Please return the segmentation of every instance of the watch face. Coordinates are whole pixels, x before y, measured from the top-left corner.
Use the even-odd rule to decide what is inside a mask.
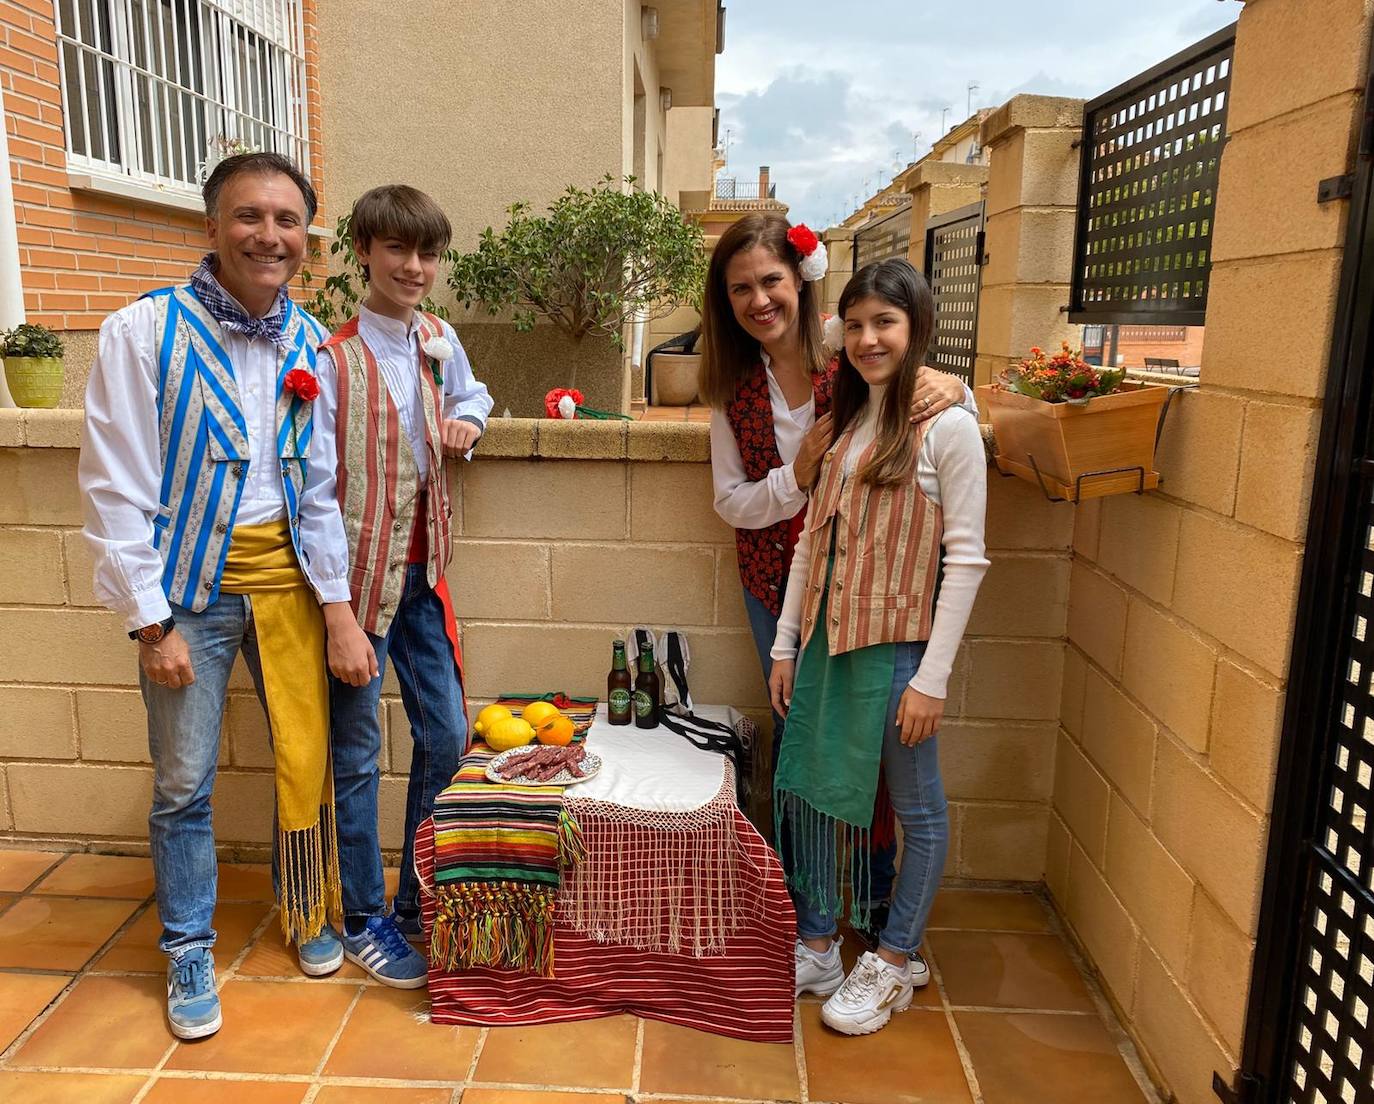
[[[141,641],[147,643],[151,644],[159,642],[164,636],[166,631],[161,623],[147,626],[139,630],[138,636]]]

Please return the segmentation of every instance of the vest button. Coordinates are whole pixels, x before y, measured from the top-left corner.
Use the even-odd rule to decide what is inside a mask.
[[[785,546],[783,542],[775,542],[774,546],[776,550],[780,551],[784,550]]]
[[[769,587],[770,591],[774,591],[775,592],[779,589],[778,586],[774,585],[770,585]]]
[[[236,479],[243,477],[244,465],[241,463],[236,463],[232,470],[232,477]]]
[[[215,531],[220,534],[227,533],[228,527],[226,523],[220,522],[215,525]]]
[[[299,529],[299,517],[292,517],[290,521],[291,528]]]
[[[401,521],[396,521],[393,525],[393,532],[400,533],[402,529]]]
[[[203,589],[207,592],[212,591],[213,587],[213,583],[210,581],[206,581],[203,585]]]

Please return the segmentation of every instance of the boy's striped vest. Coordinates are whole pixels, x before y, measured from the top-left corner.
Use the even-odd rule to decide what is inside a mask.
[[[158,509],[154,519],[154,543],[164,562],[162,584],[169,601],[199,613],[218,599],[220,579],[252,455],[236,377],[223,331],[189,285],[150,292],[157,314],[159,381],[157,407],[163,475]],[[288,343],[278,349],[276,427],[280,471],[293,544],[301,564],[307,562],[300,545],[298,514],[312,429],[313,406],[281,388],[285,375],[296,367],[315,371],[317,348],[326,335],[321,325],[289,301],[283,330]]]
[[[431,588],[437,585],[450,560],[450,506],[441,437],[442,394],[438,362],[420,352],[416,367],[425,420],[425,439],[429,457],[427,485],[422,487],[410,442],[402,427],[399,412],[376,361],[358,331],[357,317],[339,328],[321,347],[331,351],[337,370],[337,492],[348,540],[352,603],[360,625],[370,634],[385,635],[394,616],[402,593],[409,546],[420,494],[425,494],[428,544],[427,580]],[[430,338],[445,336],[437,317],[423,313],[418,317],[421,346]]]
[[[852,443],[852,429],[847,429],[825,457],[806,520],[811,540],[800,648],[805,649],[819,618],[825,617],[829,654],[835,655],[878,643],[928,640],[931,631],[943,536],[942,509],[925,495],[918,481],[916,459],[931,421],[917,424],[910,476],[900,484],[879,486],[860,481],[858,474],[871,457],[874,445],[865,448],[849,477],[844,475],[844,458]],[[833,534],[834,563],[827,606],[821,609]]]

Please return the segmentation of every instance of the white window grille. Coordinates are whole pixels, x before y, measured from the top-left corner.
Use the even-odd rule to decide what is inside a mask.
[[[300,0],[56,0],[69,166],[193,196],[210,167],[228,153],[242,148],[279,152],[307,169],[308,153],[303,19]]]

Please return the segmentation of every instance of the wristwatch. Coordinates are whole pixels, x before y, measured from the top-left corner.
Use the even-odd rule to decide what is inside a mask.
[[[155,644],[162,641],[175,625],[174,617],[169,616],[165,620],[142,627],[129,633],[129,639],[148,644]]]

